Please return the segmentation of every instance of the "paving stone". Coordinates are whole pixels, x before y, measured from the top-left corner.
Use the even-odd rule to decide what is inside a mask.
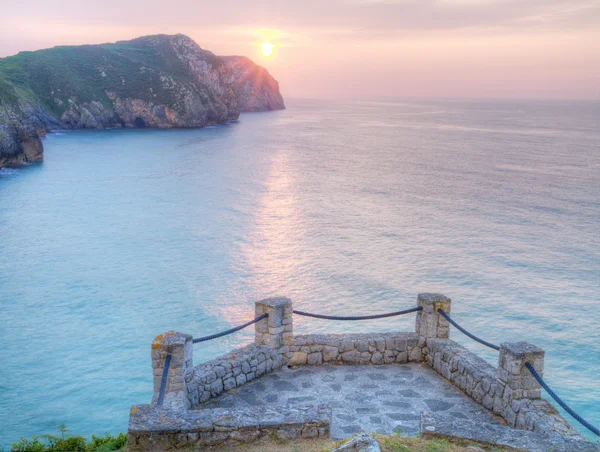
[[[412,384],[421,389],[430,389],[434,387],[434,385],[429,379],[422,377],[418,377],[411,381],[411,385]]]
[[[421,397],[421,395],[417,392],[411,389],[405,389],[398,392],[400,395],[404,397],[415,398]]]
[[[375,407],[358,407],[360,408],[356,408],[356,410],[357,414],[361,415],[368,414],[375,414],[379,412],[379,410]]]
[[[455,417],[455,418],[462,419],[468,419],[470,418],[466,415],[460,412],[450,412],[449,414]]]
[[[286,381],[275,381],[273,385],[277,390],[282,391],[288,391],[297,392],[299,391],[298,387],[291,383]]]
[[[397,413],[390,413],[386,414],[386,416],[394,420],[411,421],[418,421],[419,419],[419,415],[415,414]]]
[[[337,414],[336,417],[344,421],[349,422],[354,422],[357,420],[356,417],[357,416],[353,416],[345,414]]]
[[[304,404],[307,402],[311,402],[316,400],[315,397],[310,396],[307,396],[303,397],[296,397],[288,398],[287,401],[288,404],[296,404],[296,405],[300,404]]]
[[[367,376],[372,380],[377,380],[381,381],[383,380],[387,380],[387,378],[385,374],[379,373],[371,373]]]
[[[441,400],[433,399],[428,399],[424,400],[424,402],[431,411],[434,412],[445,411],[455,406],[456,405]]]
[[[251,392],[248,393],[244,392],[239,395],[240,399],[241,399],[246,403],[249,405],[254,406],[260,405],[263,403],[262,402],[255,394]],[[213,404],[216,406],[220,406],[218,402],[217,400],[217,402]]]
[[[388,400],[383,401],[383,406],[405,409],[409,409],[412,405],[408,402],[404,401]]]

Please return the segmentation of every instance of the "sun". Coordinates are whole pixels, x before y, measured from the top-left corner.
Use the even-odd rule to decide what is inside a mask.
[[[259,44],[260,52],[262,56],[268,58],[272,56],[273,54],[274,49],[276,45],[270,42],[266,42]]]

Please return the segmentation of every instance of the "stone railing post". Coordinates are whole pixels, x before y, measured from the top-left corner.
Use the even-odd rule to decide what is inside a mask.
[[[158,398],[165,364],[167,355],[171,353],[171,359],[169,367],[167,381],[164,393],[164,398],[162,406],[167,407],[190,409],[190,403],[187,396],[186,377],[193,369],[193,359],[192,336],[172,331],[156,336],[152,344],[151,352],[154,382],[154,391],[152,403],[156,405]]]
[[[272,297],[256,302],[255,307],[255,313],[256,317],[268,312],[268,317],[260,321],[255,324],[255,343],[268,346],[278,351],[281,361],[277,366],[273,366],[274,368],[287,363],[290,356],[289,347],[292,343],[293,339],[293,319],[292,304],[291,300],[285,297]]]
[[[526,367],[524,363],[529,362],[539,374],[543,377],[544,357],[544,351],[536,346],[526,342],[519,342],[515,343],[501,343],[500,348],[498,370],[498,382],[502,390],[502,398],[496,397],[493,408],[494,412],[504,417],[510,425],[514,427],[522,399],[539,399],[541,395],[541,386]]]
[[[416,331],[419,336],[420,347],[424,345],[427,339],[447,339],[449,336],[449,322],[436,311],[441,308],[445,313],[450,314],[451,303],[451,299],[442,294],[430,293],[422,293],[417,296],[417,305],[423,309],[417,313],[416,320]]]

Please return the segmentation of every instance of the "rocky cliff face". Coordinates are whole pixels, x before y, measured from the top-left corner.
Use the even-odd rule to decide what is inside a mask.
[[[35,52],[23,52],[11,57],[0,59],[0,166],[14,166],[30,161],[41,161],[43,149],[39,138],[51,129],[64,128],[152,127],[201,127],[236,119],[241,111],[259,111],[285,108],[276,82],[267,71],[245,57],[219,57],[199,47],[193,40],[183,35],[156,35],[104,45],[59,47]]]
[[[0,168],[5,167],[19,166],[27,162],[40,162],[43,158],[43,148],[40,138],[46,135],[47,128],[59,125],[40,108],[18,95],[14,87],[0,80]]]
[[[225,65],[233,75],[233,87],[240,107],[242,111],[259,111],[278,110],[285,109],[284,102],[279,90],[279,84],[269,73],[266,69],[253,63],[249,58],[241,56],[228,56],[221,57]]]

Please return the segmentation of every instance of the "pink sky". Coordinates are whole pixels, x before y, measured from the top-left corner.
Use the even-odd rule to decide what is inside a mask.
[[[109,42],[157,33],[184,33],[196,40],[200,46],[221,55],[233,54],[246,55],[268,68],[278,80],[284,97],[335,98],[437,97],[566,98],[600,99],[600,0],[309,0],[253,1],[143,0],[88,2],[77,0],[50,2],[39,0],[9,1],[3,5],[0,20],[0,56],[59,45]],[[258,54],[257,43],[270,40],[278,45],[272,58],[264,59]]]

